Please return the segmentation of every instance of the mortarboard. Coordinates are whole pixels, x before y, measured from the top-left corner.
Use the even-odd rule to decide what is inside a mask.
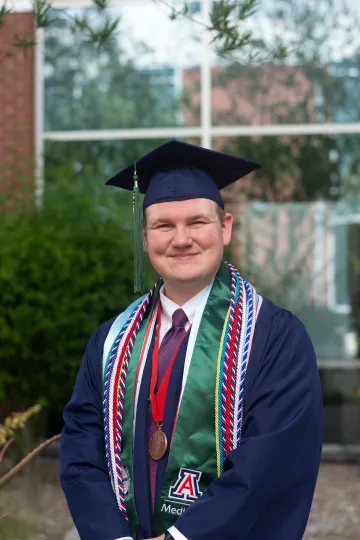
[[[224,208],[220,190],[259,168],[259,165],[249,160],[182,142],[176,140],[172,140],[160,146],[139,159],[133,164],[123,169],[106,182],[106,184],[133,191],[134,195],[134,202],[133,207],[135,223],[135,293],[143,290],[143,257],[141,224],[142,220],[139,197],[140,193],[144,194],[143,210],[153,204],[199,198],[205,198],[215,201],[220,207]]]

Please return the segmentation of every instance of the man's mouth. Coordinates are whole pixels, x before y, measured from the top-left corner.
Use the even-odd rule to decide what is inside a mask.
[[[175,254],[171,255],[171,257],[176,259],[177,260],[188,260],[193,258],[199,254],[197,253],[186,253],[182,254]]]

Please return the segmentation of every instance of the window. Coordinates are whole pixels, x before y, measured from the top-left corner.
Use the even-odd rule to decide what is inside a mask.
[[[45,44],[45,126],[46,131],[160,128],[199,125],[198,103],[190,103],[188,97],[194,90],[194,82],[189,75],[194,66],[199,66],[201,62],[201,45],[196,38],[194,24],[186,20],[178,22],[175,30],[167,9],[150,1],[137,0],[111,4],[110,14],[113,18],[120,17],[119,28],[114,39],[110,40],[100,51],[96,45],[86,41],[81,33],[72,34],[67,17],[76,16],[80,18],[87,14],[93,24],[100,24],[105,16],[86,6],[76,7],[76,2],[69,3],[70,8],[56,10],[56,22],[46,31]],[[198,80],[195,88],[201,88]]]
[[[53,164],[63,163],[77,179],[95,183],[101,193],[100,182],[126,163],[165,140],[178,138],[259,161],[263,168],[226,192],[227,206],[236,216],[234,255],[240,270],[258,289],[276,302],[293,310],[305,324],[313,340],[322,374],[325,401],[329,415],[339,416],[338,434],[328,432],[326,442],[360,442],[359,433],[350,433],[346,418],[358,419],[358,395],[357,386],[348,391],[348,382],[358,380],[360,321],[360,136],[360,103],[358,95],[360,72],[358,23],[360,16],[360,4],[352,1],[344,12],[341,2],[330,0],[287,0],[267,1],[252,23],[261,36],[274,44],[276,31],[289,46],[290,53],[283,64],[265,57],[250,64],[244,54],[221,60],[215,53],[209,37],[200,24],[209,20],[211,0],[190,1],[191,17],[197,21],[171,21],[166,7],[150,0],[121,0],[110,3],[114,14],[122,14],[119,37],[99,55],[59,25],[45,33],[45,47],[38,47],[37,103],[45,93],[45,107],[37,121],[37,152],[39,163],[45,147],[45,175],[47,182],[53,179]],[[59,8],[70,7],[72,14],[89,8],[87,0],[55,0]],[[130,203],[118,189],[117,202],[125,210]],[[40,175],[37,190],[38,200],[43,198],[44,184]]]

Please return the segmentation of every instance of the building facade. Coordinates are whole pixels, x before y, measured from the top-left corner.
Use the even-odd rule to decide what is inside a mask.
[[[334,19],[333,33],[321,34],[323,20],[315,13],[308,12],[319,32],[309,33],[300,0],[290,0],[289,5],[299,4],[298,18],[285,10],[281,15],[263,11],[254,18],[253,29],[262,28],[262,38],[271,42],[282,33],[289,40],[289,55],[283,64],[265,55],[250,62],[245,53],[224,58],[217,54],[209,32],[203,29],[210,22],[211,0],[190,2],[191,16],[172,21],[167,6],[147,0],[111,1],[110,18],[121,17],[116,38],[102,50],[96,49],[77,32],[72,33],[67,20],[89,13],[91,2],[86,0],[54,0],[53,23],[48,29],[36,32],[37,46],[24,55],[17,50],[14,58],[4,59],[5,75],[0,80],[0,163],[4,171],[25,160],[34,170],[33,196],[37,206],[41,207],[47,182],[55,177],[51,165],[61,162],[83,179],[96,177],[100,181],[168,138],[177,138],[260,161],[263,169],[224,193],[228,209],[237,217],[233,246],[233,257],[243,274],[271,299],[293,310],[304,322],[314,342],[322,377],[326,410],[326,443],[360,446],[360,394],[358,261],[360,257],[360,168],[360,109],[356,90],[360,72],[357,19],[360,15],[360,9],[351,3],[350,13]],[[34,20],[24,1],[24,11],[7,16],[5,38],[10,41],[20,34],[33,35]],[[104,15],[94,10],[89,14],[93,21],[101,23]],[[349,41],[350,21],[355,37],[347,47],[339,45]],[[341,412],[334,416],[334,406]]]

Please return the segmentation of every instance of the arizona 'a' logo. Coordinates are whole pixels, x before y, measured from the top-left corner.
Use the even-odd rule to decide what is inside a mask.
[[[181,468],[179,472],[178,478],[174,486],[171,486],[169,492],[169,497],[174,500],[192,502],[196,501],[202,494],[202,492],[200,492],[199,485],[200,478],[202,473],[200,472],[185,468]]]

